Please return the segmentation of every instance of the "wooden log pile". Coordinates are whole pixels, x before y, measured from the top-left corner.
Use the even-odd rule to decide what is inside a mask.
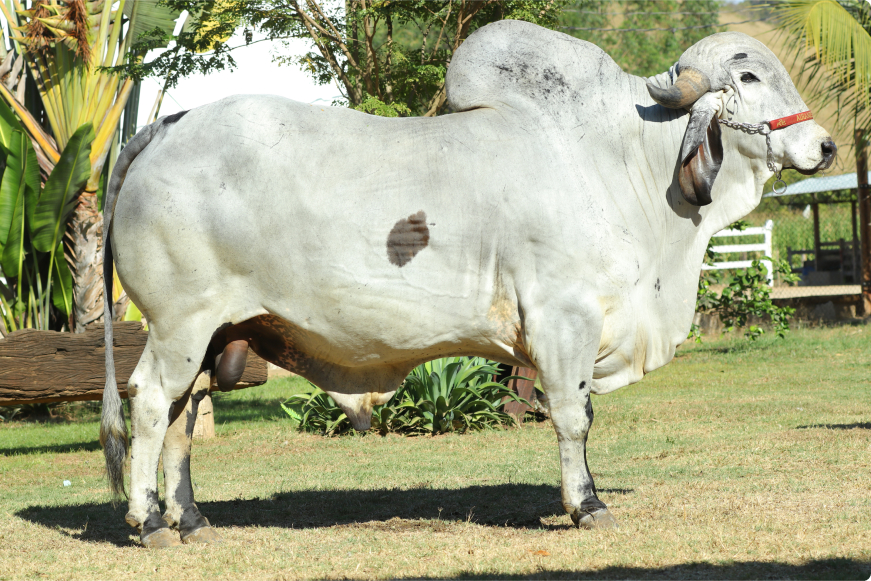
[[[93,325],[84,333],[78,334],[26,329],[12,333],[0,341],[0,406],[66,401],[101,400],[105,381],[105,348],[103,325]],[[139,322],[119,322],[114,324],[114,356],[118,388],[123,399],[127,397],[127,383],[143,352],[148,335]],[[267,381],[267,363],[249,350],[246,368],[235,390],[262,384]]]

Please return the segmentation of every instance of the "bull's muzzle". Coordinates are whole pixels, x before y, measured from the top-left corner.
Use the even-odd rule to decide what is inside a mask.
[[[837,154],[837,147],[832,139],[830,138],[822,143],[821,147],[823,158],[823,167],[820,169],[828,169],[832,164]]]

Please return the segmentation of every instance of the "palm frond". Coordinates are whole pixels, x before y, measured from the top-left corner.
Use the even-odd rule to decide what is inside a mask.
[[[867,113],[871,107],[871,36],[868,29],[871,25],[871,14],[866,3],[853,0],[785,0],[772,6],[779,29],[789,37],[789,45],[796,57],[804,61],[801,73],[804,85],[811,90],[815,104],[820,105],[844,98],[844,92],[852,94],[848,101],[851,107],[838,107],[838,124],[854,121],[858,116],[867,121]]]

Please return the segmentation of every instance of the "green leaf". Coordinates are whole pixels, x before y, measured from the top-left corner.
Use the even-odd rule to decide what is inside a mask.
[[[84,187],[91,174],[90,156],[92,143],[95,137],[92,124],[88,122],[81,126],[72,136],[48,179],[36,205],[32,218],[33,243],[35,248],[42,252],[51,252],[61,240],[67,219],[73,210],[79,193]]]
[[[16,206],[20,203],[19,197],[22,191],[23,171],[26,155],[22,153],[23,132],[17,132],[11,135],[10,147],[4,147],[6,154],[6,165],[0,185],[0,251],[5,247]]]
[[[12,150],[12,134],[17,131],[23,133],[21,125],[14,113],[4,100],[0,98],[0,144],[7,150]]]
[[[143,33],[159,28],[170,35],[174,31],[177,19],[181,13],[161,4],[155,0],[127,0],[123,8],[123,14],[129,18],[132,23],[132,30],[127,31],[128,35],[133,34],[132,38],[135,43]],[[165,48],[167,43],[159,43],[155,48]]]
[[[13,214],[19,204],[24,204],[23,211],[19,218],[28,216],[27,210],[32,209],[36,194],[39,190],[39,169],[35,152],[28,137],[23,132],[17,131],[10,136],[10,146],[6,160],[7,166],[0,184],[0,250],[5,248],[13,220]]]
[[[7,236],[0,263],[4,274],[8,277],[19,277],[21,264],[27,251],[26,236],[25,238],[26,228],[25,199],[27,194],[27,185],[22,183],[14,205]]]
[[[280,403],[282,408],[291,418],[301,424],[303,418],[301,414],[300,414],[294,409],[285,405],[284,403]]]
[[[73,284],[72,275],[64,256],[63,245],[61,242],[55,250],[55,257],[53,262],[52,301],[55,307],[67,317],[69,317],[72,307],[72,302],[73,294],[72,290]]]

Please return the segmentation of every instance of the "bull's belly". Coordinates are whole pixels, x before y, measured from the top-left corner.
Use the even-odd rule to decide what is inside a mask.
[[[442,357],[464,355],[485,357],[514,365],[532,365],[518,341],[517,330],[486,321],[481,324],[486,332],[469,333],[453,332],[430,329],[422,332],[413,344],[403,344],[392,338],[361,334],[359,329],[333,329],[329,337],[274,314],[261,314],[225,328],[214,335],[210,351],[219,354],[228,343],[240,340],[247,341],[252,350],[265,360],[309,379],[319,385],[342,391],[342,386],[330,378],[338,373],[368,375],[382,371],[394,370],[403,377],[413,367],[423,362]],[[352,392],[355,386],[347,386]]]

